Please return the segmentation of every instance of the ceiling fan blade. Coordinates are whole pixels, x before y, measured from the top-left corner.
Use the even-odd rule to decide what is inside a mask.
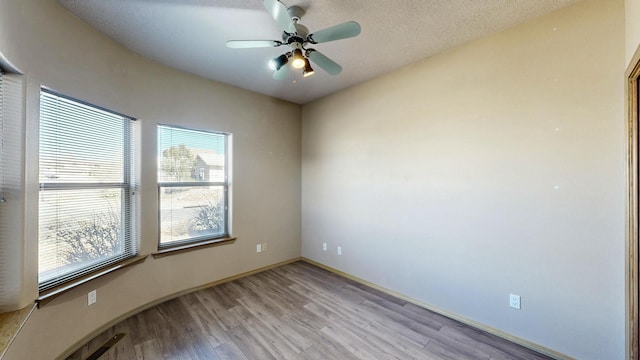
[[[289,68],[289,66],[285,65],[278,70],[274,72],[273,77],[274,79],[279,80],[284,80],[288,74]]]
[[[333,26],[316,32],[311,34],[307,36],[307,41],[314,44],[321,43],[354,37],[360,34],[361,30],[360,26],[357,22],[353,21],[349,21],[344,23]]]
[[[283,44],[282,42],[274,40],[231,40],[226,42],[226,46],[230,48],[237,48],[235,49],[244,48],[260,48],[273,47],[277,47]]]
[[[263,2],[264,6],[274,19],[284,31],[291,34],[296,33],[296,29],[294,24],[287,10],[287,8],[284,4],[277,0],[264,0]]]
[[[318,51],[313,49],[308,49],[307,56],[310,60],[323,69],[328,73],[332,75],[338,75],[342,71],[342,67],[338,64]]]

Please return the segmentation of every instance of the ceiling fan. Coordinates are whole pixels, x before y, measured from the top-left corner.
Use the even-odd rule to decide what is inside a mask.
[[[341,66],[315,49],[307,47],[311,44],[316,44],[354,37],[360,33],[361,29],[360,25],[354,21],[350,21],[327,28],[310,34],[308,29],[299,23],[300,18],[304,15],[305,10],[297,6],[292,6],[288,8],[278,0],[263,0],[264,6],[278,24],[283,29],[282,41],[274,40],[231,40],[226,42],[226,46],[230,48],[249,48],[278,47],[284,45],[289,46],[291,50],[271,60],[268,65],[274,70],[273,78],[280,80],[285,78],[289,70],[289,66],[284,66],[291,62],[292,67],[296,69],[303,69],[303,77],[313,76],[314,71],[311,66],[310,61],[317,65],[331,75],[338,75],[342,70]]]

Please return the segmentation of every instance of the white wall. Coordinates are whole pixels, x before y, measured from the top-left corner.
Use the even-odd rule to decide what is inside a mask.
[[[302,254],[306,257],[455,314],[578,359],[624,359],[625,349],[624,287],[625,167],[623,98],[624,40],[624,2],[620,1],[586,1],[493,36],[466,45],[303,107],[302,202]],[[522,311],[508,308],[509,292],[522,295]],[[329,252],[321,251],[322,242],[329,243]],[[342,246],[343,256],[336,256],[336,246]]]
[[[124,314],[159,298],[230,276],[300,256],[300,106],[284,102],[175,71],[148,61],[126,50],[76,18],[52,0],[1,0],[0,5],[0,54],[24,73],[26,122],[26,184],[22,199],[25,205],[25,226],[14,239],[23,253],[11,254],[21,273],[2,274],[18,280],[22,287],[15,306],[25,306],[37,297],[37,222],[38,97],[40,86],[45,85],[64,94],[137,118],[141,123],[141,254],[149,254],[157,250],[156,127],[158,123],[229,132],[233,134],[233,233],[238,239],[234,244],[204,249],[158,259],[149,258],[143,263],[108,275],[72,290],[36,311],[9,350],[5,359],[50,359],[62,353],[91,332]],[[86,304],[86,293],[97,288],[98,302],[89,308]],[[269,243],[269,252],[256,255],[255,244]]]

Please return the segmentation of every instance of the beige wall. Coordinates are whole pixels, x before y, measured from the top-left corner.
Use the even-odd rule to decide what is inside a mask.
[[[640,0],[625,0],[626,32],[626,57],[628,63],[640,45]]]
[[[625,22],[626,60],[627,68],[632,65],[631,63],[632,59],[640,47],[640,0],[625,0]],[[631,333],[631,329],[627,329],[627,335],[630,339]],[[631,316],[631,312],[628,312],[627,316]],[[630,350],[630,345],[626,347]]]
[[[586,1],[493,36],[476,41],[303,107],[302,200],[302,254],[306,257],[455,314],[578,359],[624,359],[625,350],[624,268],[625,182],[623,95],[624,43],[624,2],[620,1]],[[508,307],[509,292],[522,295],[522,308],[519,312]],[[342,246],[343,256],[336,255],[336,246]],[[322,251],[323,241],[329,244],[329,252]]]
[[[23,254],[13,254],[11,259],[21,272],[2,275],[19,278],[22,289],[16,305],[27,305],[37,297],[37,184],[38,95],[41,84],[68,95],[138,118],[141,123],[141,252],[146,255],[155,251],[157,240],[156,127],[158,123],[229,132],[233,133],[233,235],[239,238],[234,244],[200,250],[155,260],[151,257],[143,263],[109,275],[75,289],[36,311],[7,353],[6,359],[50,359],[60,354],[92,331],[120,316],[156,299],[223,278],[300,256],[300,110],[299,106],[181,73],[150,62],[124,49],[77,19],[52,0],[0,0],[0,51],[3,57],[24,73],[23,79],[26,84],[26,186],[23,196],[26,207],[24,228],[16,239]],[[86,303],[87,292],[97,288],[97,303],[89,308]],[[256,255],[255,244],[269,243],[269,252]]]

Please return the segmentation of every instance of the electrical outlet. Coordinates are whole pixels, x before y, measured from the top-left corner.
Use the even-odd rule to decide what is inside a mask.
[[[266,252],[267,250],[267,243],[263,243],[262,246],[262,252]]]
[[[322,247],[323,251],[327,251],[328,247],[327,248],[327,243],[325,242],[323,242]]]
[[[95,290],[93,290],[89,292],[87,297],[88,301],[88,306],[93,305],[97,300],[97,291]]]
[[[337,255],[341,256],[342,254],[342,248],[343,247],[339,246],[337,248]]]
[[[259,253],[263,252],[262,251],[262,244],[257,244],[256,248],[256,252]]]
[[[516,309],[520,310],[521,308],[521,297],[518,295],[514,294],[510,294],[510,298],[509,303],[510,307]]]

